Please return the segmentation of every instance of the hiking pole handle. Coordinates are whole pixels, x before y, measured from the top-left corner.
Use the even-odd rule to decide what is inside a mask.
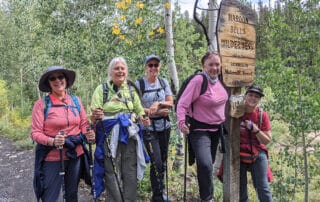
[[[63,153],[63,145],[61,145],[57,146],[57,147],[59,151],[60,159],[61,168],[59,174],[61,176],[62,180],[61,186],[63,197],[63,202],[67,201],[66,200],[65,193],[65,181],[64,183],[65,172]],[[65,131],[63,130],[61,130],[57,133],[60,135],[64,135],[65,133]]]

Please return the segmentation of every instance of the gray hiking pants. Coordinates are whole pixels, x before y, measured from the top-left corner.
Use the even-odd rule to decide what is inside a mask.
[[[137,201],[137,159],[136,144],[136,140],[129,138],[128,140],[128,144],[126,144],[119,142],[117,150],[117,154],[116,159],[112,159],[116,167],[116,172],[119,179],[120,185],[123,195],[125,202],[133,202]],[[106,202],[120,202],[122,201],[119,188],[115,176],[115,172],[110,158],[106,157],[104,162],[105,170],[105,183],[107,195]]]

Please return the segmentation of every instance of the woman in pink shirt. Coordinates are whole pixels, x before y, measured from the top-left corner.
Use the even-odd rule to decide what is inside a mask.
[[[225,107],[228,96],[226,91],[218,77],[221,72],[221,59],[218,53],[212,52],[207,52],[201,60],[203,69],[202,74],[205,76],[197,75],[191,79],[179,100],[177,107],[178,126],[182,133],[188,136],[189,146],[193,152],[196,160],[197,168],[197,176],[201,201],[212,201],[213,197],[213,178],[212,174],[216,151],[219,140],[221,124],[225,121]],[[208,82],[206,91],[200,95],[201,88],[205,78]]]
[[[42,201],[58,201],[59,194],[62,186],[65,192],[63,198],[67,201],[77,201],[78,184],[80,179],[81,172],[80,168],[81,164],[81,158],[84,152],[82,143],[84,141],[94,142],[95,138],[95,133],[91,130],[87,133],[88,122],[86,113],[79,98],[73,95],[67,93],[67,89],[73,85],[76,76],[74,71],[65,69],[59,66],[50,66],[41,77],[39,83],[39,90],[50,93],[44,99],[40,99],[35,102],[32,113],[31,138],[37,143],[36,150],[35,173],[34,185],[36,196],[39,201],[40,197]],[[64,177],[58,174],[64,169]],[[62,153],[63,162],[60,155],[60,150]],[[62,168],[62,161],[64,164],[64,168]]]

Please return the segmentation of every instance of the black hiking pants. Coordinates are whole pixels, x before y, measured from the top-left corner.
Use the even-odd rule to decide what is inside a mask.
[[[219,141],[219,131],[214,132],[206,131],[192,131],[189,135],[189,143],[190,143],[195,156],[197,168],[197,174],[200,196],[201,200],[207,201],[213,199],[213,189],[214,191],[213,182],[213,175],[212,175],[216,152]]]
[[[163,191],[165,187],[164,182],[164,177],[166,170],[167,161],[168,153],[168,145],[170,137],[170,128],[163,131],[153,131],[145,130],[143,131],[144,139],[144,143],[148,153],[151,159],[150,176],[151,185],[153,194],[152,199],[153,202],[163,202]]]

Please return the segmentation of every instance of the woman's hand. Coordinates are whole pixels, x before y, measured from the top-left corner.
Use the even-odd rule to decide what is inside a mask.
[[[86,138],[89,144],[90,143],[95,143],[95,134],[94,130],[93,130],[90,128],[88,128],[86,133],[85,134]]]
[[[155,115],[157,113],[159,106],[160,103],[159,102],[155,102],[150,106],[149,111],[149,113],[147,114],[151,115]]]
[[[65,142],[65,134],[60,132],[54,137],[53,146],[54,146],[58,148],[60,147],[64,147],[63,146]]]
[[[92,110],[91,120],[94,122],[96,122],[96,120],[102,120],[104,116],[104,114],[103,109],[99,108],[95,108],[97,109]]]
[[[180,129],[181,131],[184,135],[188,135],[190,132],[189,126],[184,123]]]
[[[164,117],[168,116],[170,111],[168,110],[170,109],[164,108],[163,109],[159,109],[157,113],[157,115],[159,115],[163,117]]]
[[[260,130],[257,125],[250,120],[245,120],[245,126],[247,129],[248,130],[253,132],[254,133],[255,133]]]

